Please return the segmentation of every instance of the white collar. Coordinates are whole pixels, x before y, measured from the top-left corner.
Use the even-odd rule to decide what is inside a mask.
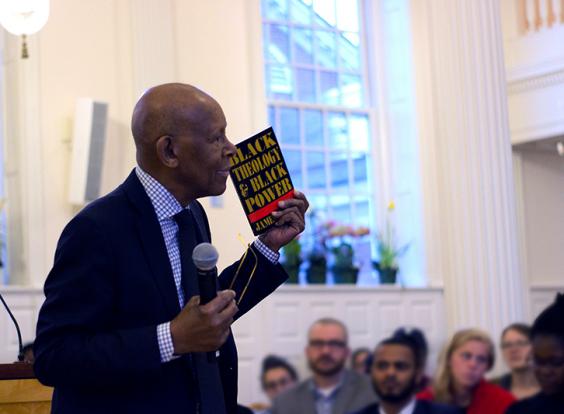
[[[415,397],[412,397],[411,401],[397,414],[413,414],[413,413],[415,409],[416,401]],[[379,408],[379,414],[386,414],[381,405],[380,403]]]

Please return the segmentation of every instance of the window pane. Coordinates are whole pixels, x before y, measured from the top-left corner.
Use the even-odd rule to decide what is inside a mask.
[[[275,62],[284,64],[290,62],[289,30],[288,26],[272,24],[270,27],[270,42],[268,50],[269,52],[268,59]]]
[[[303,179],[301,163],[301,152],[297,150],[289,150],[283,149],[283,155],[290,174],[293,185],[298,188],[303,188]]]
[[[349,185],[348,176],[349,178],[348,168],[348,164],[347,162],[348,158],[346,153],[339,152],[335,153],[331,153],[330,171],[331,177],[331,184],[332,190],[336,190],[347,191]]]
[[[329,141],[329,144],[332,149],[346,148],[348,139],[348,135],[347,120],[345,114],[340,112],[330,112],[328,115],[327,125]]]
[[[317,31],[315,32],[316,50],[316,63],[321,66],[327,68],[336,68],[336,47],[335,32]]]
[[[278,128],[277,128],[275,116],[275,109],[273,106],[269,105],[268,108],[268,115],[269,123],[273,128],[275,131],[276,132]]]
[[[344,36],[339,36],[339,63],[340,67],[350,70],[360,70],[360,49],[358,43],[356,45],[350,42],[348,38]]]
[[[359,32],[359,24],[358,5],[357,0],[336,0],[337,20],[337,27],[341,30],[355,32]]]
[[[332,217],[337,221],[341,223],[347,224],[351,224],[351,210],[350,212],[351,200],[348,195],[334,195],[330,197],[331,213]]]
[[[282,107],[279,112],[280,120],[281,131],[280,142],[283,144],[300,144],[299,123],[299,114],[297,109],[291,108],[286,108]]]
[[[362,82],[360,76],[356,75],[347,75],[343,74],[342,77],[342,101],[343,105],[353,107],[359,107],[363,105]]]
[[[294,28],[292,31],[292,43],[295,63],[300,64],[313,64],[313,50],[312,35],[312,31],[304,29]]]
[[[323,152],[307,152],[306,155],[307,183],[307,187],[311,189],[324,189],[326,181],[325,168],[325,157]]]
[[[302,114],[304,118],[304,132],[305,142],[307,146],[322,146],[324,142],[323,137],[323,117],[321,111],[317,110],[304,110]]]
[[[369,143],[370,141],[369,132],[368,115],[364,114],[352,114],[349,119],[350,133],[351,149],[356,151],[360,151],[369,152]]]
[[[311,25],[312,14],[311,11],[311,7],[306,4],[301,0],[291,0],[290,5],[290,14],[292,22],[300,23],[306,25]],[[308,3],[311,4],[311,1]]]
[[[286,20],[288,15],[288,7],[287,0],[263,0],[262,12],[266,19],[277,20]]]
[[[335,9],[334,0],[313,0],[313,6],[316,18],[316,23],[325,27],[331,27],[335,26],[336,22]]]
[[[337,105],[339,102],[339,92],[337,76],[337,72],[320,72],[320,86],[321,102],[325,104],[332,105]]]
[[[367,196],[359,198],[355,198],[354,207],[355,205],[354,220],[354,226],[362,226],[369,227],[371,226],[370,213],[370,202]]]
[[[368,168],[369,168],[367,155],[363,153],[357,153],[352,155],[354,189],[358,192],[363,192],[369,191],[368,179]]]
[[[266,87],[269,98],[273,99],[288,100],[292,100],[292,93],[293,89],[292,82],[292,72],[290,67],[281,65],[273,65],[267,64],[265,69],[266,73],[265,79],[267,84]]]
[[[305,102],[316,102],[315,73],[313,70],[305,69],[296,69],[297,96],[298,100]]]

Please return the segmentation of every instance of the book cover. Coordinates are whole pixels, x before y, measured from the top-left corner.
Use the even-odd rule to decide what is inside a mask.
[[[294,188],[278,142],[271,126],[253,136],[237,144],[236,154],[231,160],[230,175],[254,235],[258,235],[264,232],[274,225],[275,220],[271,213],[276,210],[280,201],[293,197]]]

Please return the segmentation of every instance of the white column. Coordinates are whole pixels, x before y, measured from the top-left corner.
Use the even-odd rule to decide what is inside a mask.
[[[497,339],[503,327],[511,322],[525,320],[528,313],[524,282],[519,264],[516,210],[507,109],[506,82],[498,1],[489,0],[412,0],[413,22],[422,173],[426,230],[427,261],[435,281],[443,280],[448,326],[450,332],[465,327],[482,327]]]
[[[43,180],[44,170],[44,144],[41,131],[40,88],[39,64],[40,60],[37,35],[28,36],[29,59],[21,59],[21,38],[6,34],[3,66],[5,71],[6,133],[4,137],[6,152],[4,160],[5,168],[7,223],[8,263],[11,284],[34,286],[41,286],[48,268],[45,247],[45,184]]]

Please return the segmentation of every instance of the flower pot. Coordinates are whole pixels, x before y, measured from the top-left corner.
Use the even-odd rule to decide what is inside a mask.
[[[300,266],[283,264],[283,266],[287,273],[289,277],[286,282],[286,283],[291,284],[295,284],[299,283],[299,276]]]
[[[327,269],[326,266],[310,266],[306,272],[306,279],[308,284],[325,284],[327,279],[326,272]]]
[[[378,269],[379,273],[380,283],[383,284],[395,284],[397,279],[397,275],[398,269],[396,268],[381,268],[383,269]]]
[[[336,267],[332,268],[333,279],[335,284],[355,284],[357,283],[359,268],[352,268],[348,267],[346,268]]]

